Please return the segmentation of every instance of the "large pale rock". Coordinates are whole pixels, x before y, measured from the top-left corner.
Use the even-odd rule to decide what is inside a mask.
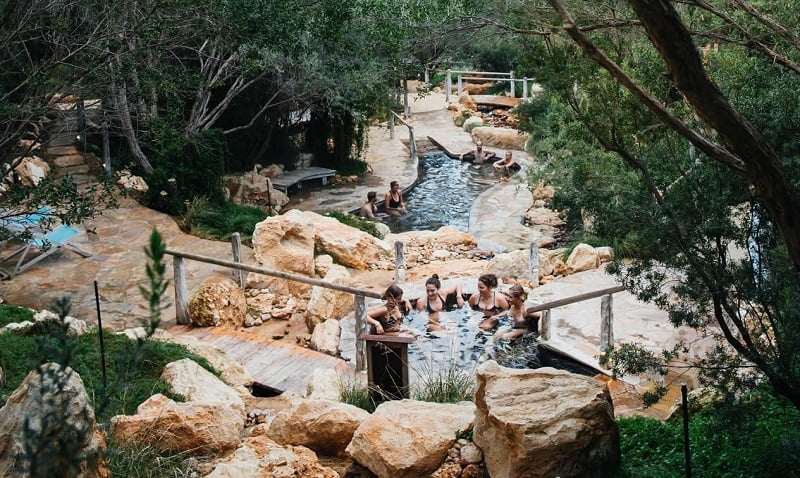
[[[314,286],[311,292],[311,296],[308,302],[305,315],[308,332],[313,333],[317,324],[329,319],[339,319],[354,309],[353,295],[345,292],[338,291],[324,287]],[[335,264],[326,265],[327,272],[323,280],[340,285],[353,285],[350,273],[345,267]]]
[[[212,276],[205,279],[200,288],[189,304],[190,321],[193,325],[201,327],[214,326],[228,326],[237,328],[243,325],[247,309],[247,305],[244,290],[236,282],[229,278],[216,276]]]
[[[334,470],[320,464],[315,453],[307,448],[299,446],[281,446],[263,435],[248,438],[242,443],[233,454],[215,465],[212,471],[206,478],[337,478],[340,476]]]
[[[363,231],[343,224],[333,218],[306,211],[306,216],[315,224],[315,244],[318,252],[328,254],[334,258],[336,262],[350,268],[365,270],[372,266],[382,264],[388,260],[392,251],[391,247],[386,243]]]
[[[270,217],[256,225],[252,239],[253,254],[256,262],[265,268],[314,278],[314,220],[301,211],[293,209],[281,215]],[[261,283],[273,293],[284,295],[288,294],[299,295],[304,295],[310,291],[311,286],[299,282],[251,273],[248,277],[248,284]]]
[[[477,103],[471,97],[468,92],[464,91],[459,98],[459,102],[467,109],[474,111],[478,110]]]
[[[550,368],[531,370],[507,369],[490,360],[480,367],[477,374],[478,386],[475,403],[477,407],[474,428],[474,442],[482,449],[489,474],[494,478],[559,477],[565,478],[586,476],[592,470],[612,470],[618,465],[620,457],[619,434],[609,393],[605,383],[600,380]]]
[[[551,250],[539,249],[539,262],[540,276],[558,275],[557,271],[566,271],[566,267],[563,258],[567,249],[561,248]]]
[[[29,156],[21,159],[17,158],[12,161],[20,161],[14,172],[14,176],[19,179],[20,185],[27,187],[36,187],[50,172],[50,166],[44,160],[37,156]]]
[[[595,248],[587,244],[581,243],[575,247],[569,256],[566,262],[567,267],[571,273],[593,270],[600,266],[600,258],[598,253]]]
[[[525,151],[525,144],[530,135],[515,129],[483,126],[472,129],[471,133],[474,142],[482,141],[485,146],[506,150],[512,150]]]
[[[25,446],[44,447],[40,452],[46,454],[64,453],[75,458],[75,464],[80,468],[79,478],[110,477],[102,457],[103,445],[95,433],[95,417],[82,381],[79,375],[69,368],[64,368],[52,363],[48,363],[29,373],[20,385],[9,397],[6,403],[0,410],[0,476],[12,478],[31,477],[25,457]],[[64,470],[51,468],[46,461],[40,464],[38,476],[59,476]],[[51,434],[49,439],[45,438],[40,442],[30,438]],[[59,438],[57,444],[52,439],[53,435]]]
[[[474,128],[478,127],[483,126],[483,119],[478,116],[473,116],[464,121],[463,128],[466,132],[471,132]]]
[[[475,407],[473,403],[445,404],[404,400],[384,402],[359,426],[346,450],[357,462],[368,468],[380,478],[408,478],[428,475],[438,468],[446,458],[448,450],[454,443],[457,432],[467,430],[471,425],[475,416]]]
[[[339,321],[335,319],[329,319],[318,324],[314,329],[311,338],[311,348],[318,351],[335,357],[339,355],[339,347],[341,332]]]
[[[341,456],[350,442],[356,429],[369,417],[369,413],[355,406],[336,401],[307,399],[293,396],[290,406],[279,412],[275,417],[269,427],[268,434],[276,442],[287,445],[304,446],[324,455]]]
[[[136,416],[114,416],[111,421],[111,439],[121,443],[146,443],[162,451],[185,452],[202,455],[230,451],[239,444],[246,417],[244,403],[235,390],[189,359],[169,363],[165,368],[161,378],[169,387],[171,392],[183,396],[187,401],[180,404],[160,394],[152,396],[138,407]]]
[[[342,392],[342,380],[335,369],[317,368],[312,371],[306,386],[305,398],[312,399],[336,401],[340,401],[340,397]]]
[[[160,393],[149,398],[138,407],[136,415],[129,416],[121,415],[111,418],[111,440],[119,444],[140,446],[146,444],[165,452],[185,452],[198,455],[215,454],[231,450],[240,444],[244,421],[231,407],[223,407],[216,403],[177,403]]]
[[[240,412],[244,421],[245,415],[245,408],[244,403],[236,391],[191,359],[183,359],[166,364],[160,378],[169,386],[171,392],[183,396],[187,402],[210,403],[216,403]]]
[[[460,246],[467,248],[475,247],[477,244],[475,237],[468,233],[451,226],[445,226],[435,231],[409,231],[390,235],[385,238],[385,241],[393,245],[395,241],[401,241],[405,244],[413,243],[423,247],[434,249],[439,249]]]
[[[232,357],[225,351],[207,342],[202,341],[192,336],[185,335],[171,336],[169,334],[157,340],[179,344],[185,346],[189,351],[206,359],[212,367],[219,372],[223,381],[234,388],[241,395],[242,393],[249,394],[248,388],[252,386],[253,380],[240,362]]]
[[[271,180],[268,174],[262,174],[254,170],[243,174],[223,176],[223,182],[228,191],[231,202],[238,204],[264,206],[268,204],[272,206],[280,208],[288,204],[289,200],[288,196],[282,192],[273,188]]]
[[[496,254],[491,260],[486,263],[485,270],[488,273],[492,273],[503,279],[511,278],[515,279],[520,278],[528,278],[529,262],[530,254],[529,250],[521,249],[506,253]]]

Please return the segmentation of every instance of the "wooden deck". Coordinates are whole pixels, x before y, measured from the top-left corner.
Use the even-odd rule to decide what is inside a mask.
[[[218,347],[235,359],[241,362],[257,386],[277,393],[288,392],[304,395],[309,377],[315,368],[335,369],[345,379],[354,375],[354,368],[343,360],[335,357],[279,340],[275,340],[255,334],[223,327],[195,327],[184,325],[175,325],[167,331],[174,335],[189,335]]]
[[[336,170],[318,167],[310,167],[308,168],[295,170],[286,172],[272,179],[272,184],[274,188],[286,193],[290,187],[297,185],[299,189],[302,189],[302,183],[307,180],[322,179],[322,185],[327,185],[328,179],[336,174]]]

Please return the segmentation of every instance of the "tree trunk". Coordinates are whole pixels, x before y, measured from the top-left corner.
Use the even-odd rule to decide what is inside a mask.
[[[727,100],[707,75],[700,56],[688,31],[682,22],[672,3],[666,0],[631,0],[630,3],[645,29],[646,33],[664,61],[672,82],[679,88],[700,118],[715,130],[745,166],[741,171],[733,170],[753,185],[759,201],[763,204],[780,233],[795,271],[800,272],[800,195],[795,187],[788,179],[777,155],[764,138]]]
[[[116,80],[112,80],[112,93],[121,127],[133,157],[146,173],[151,173],[153,168],[140,146],[131,119],[127,96],[127,92],[125,86],[120,86]]]

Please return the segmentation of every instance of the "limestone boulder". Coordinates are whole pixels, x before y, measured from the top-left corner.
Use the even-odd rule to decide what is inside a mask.
[[[464,91],[459,98],[459,102],[467,109],[474,111],[478,110],[477,104],[473,98],[472,99],[468,92]]]
[[[17,389],[13,391],[0,411],[0,476],[12,478],[30,477],[30,470],[25,457],[26,445],[45,447],[42,452],[53,456],[58,453],[74,457],[80,471],[80,478],[111,477],[102,456],[104,442],[96,432],[94,412],[80,376],[71,369],[48,363],[29,373]],[[39,463],[39,476],[62,476],[63,470],[54,468],[58,464],[45,461]],[[57,435],[59,440],[46,439]],[[35,437],[44,437],[38,442]]]
[[[271,179],[283,174],[284,170],[283,166],[274,163],[264,167],[258,168],[258,174]]]
[[[202,341],[192,336],[185,335],[173,336],[167,335],[158,339],[167,342],[179,344],[185,346],[189,351],[206,359],[212,367],[220,373],[220,376],[224,382],[234,388],[240,394],[249,394],[249,389],[252,385],[253,381],[249,374],[239,361],[230,356],[227,352],[207,342]]]
[[[468,430],[475,418],[475,405],[469,401],[456,404],[445,404],[407,400],[384,402],[359,426],[346,450],[357,462],[366,467],[380,478],[407,478],[425,476],[438,468],[445,460],[449,449],[455,441],[457,432]]]
[[[315,453],[307,448],[299,446],[281,446],[266,436],[261,435],[248,438],[239,446],[233,454],[220,460],[205,478],[239,478],[243,477],[254,478],[338,478],[339,474],[329,467],[321,465]]]
[[[175,452],[187,452],[199,455],[213,454],[232,450],[239,444],[246,419],[245,405],[237,392],[192,360],[185,359],[167,364],[161,378],[169,386],[170,392],[183,396],[187,402],[178,403],[161,394],[152,396],[138,407],[136,415],[113,417],[111,421],[111,439],[119,443],[146,443],[162,451]]]
[[[570,273],[593,270],[600,266],[600,258],[596,249],[590,245],[581,243],[576,246],[570,254],[566,262],[566,265]]]
[[[317,252],[327,254],[333,257],[336,262],[347,267],[363,270],[382,265],[389,260],[392,250],[388,244],[361,230],[343,224],[333,218],[306,211],[305,216],[315,225],[315,244]]]
[[[330,319],[339,319],[354,309],[354,300],[352,294],[314,285],[311,291],[311,296],[308,302],[305,315],[306,323],[309,332],[313,333],[317,324]],[[324,277],[324,281],[342,285],[353,285],[351,275],[345,267],[336,264],[332,264],[327,267],[327,272]]]
[[[341,332],[339,321],[335,319],[328,319],[318,324],[314,329],[311,338],[310,345],[312,349],[335,357],[339,355],[339,347]]]
[[[252,247],[255,261],[264,268],[301,275],[308,277],[314,277],[314,224],[312,218],[306,215],[301,211],[293,209],[281,215],[270,217],[256,225],[252,239]],[[274,293],[284,295],[291,294],[301,296],[306,294],[312,289],[309,285],[284,279],[250,273],[246,281],[250,287],[261,285]]]
[[[369,413],[364,410],[354,406],[336,401],[310,399],[294,397],[290,406],[277,413],[269,427],[268,434],[275,441],[285,445],[304,446],[324,455],[337,456],[343,456],[346,448],[350,442],[356,429],[369,417]]]
[[[342,381],[335,369],[317,368],[312,371],[306,386],[305,398],[310,399],[317,399],[333,401],[340,401],[342,386]]]
[[[409,231],[395,234],[391,234],[384,239],[387,243],[392,244],[397,241],[400,241],[407,245],[412,245],[433,250],[442,249],[449,249],[454,247],[473,248],[477,246],[477,242],[474,236],[468,233],[451,226],[445,226],[435,231]]]
[[[598,255],[598,260],[599,258],[600,263],[606,263],[612,261],[614,257],[614,253],[613,248],[606,246],[596,247],[595,249]]]
[[[463,128],[466,132],[471,132],[474,128],[478,127],[483,126],[483,119],[477,115],[471,117],[464,121]]]
[[[488,473],[494,478],[559,477],[566,478],[587,476],[591,470],[612,470],[618,466],[620,458],[619,434],[610,395],[604,381],[550,368],[530,370],[508,369],[491,360],[480,367],[477,373],[476,410],[473,441],[482,449]]]
[[[268,204],[273,207],[280,208],[288,204],[289,200],[288,196],[282,192],[273,188],[270,177],[254,170],[243,174],[229,175],[223,177],[223,182],[227,190],[231,202],[238,204],[264,206]]]
[[[222,407],[217,403],[198,403],[192,402],[178,403],[161,394],[156,394],[137,407],[137,413],[131,416],[121,415],[112,417],[110,431],[111,441],[125,446],[146,444],[164,452],[185,452],[197,455],[205,455],[223,453],[234,449],[240,444],[244,421],[238,413],[229,407]]]
[[[243,289],[234,281],[228,277],[212,276],[204,280],[201,287],[189,303],[190,322],[197,327],[220,326],[227,326],[237,328],[243,325],[247,309],[246,297]]]
[[[149,187],[142,177],[133,175],[130,171],[122,170],[118,174],[117,184],[127,191],[136,194],[142,194],[148,191]]]
[[[539,260],[540,276],[544,276],[559,275],[558,271],[566,271],[566,266],[563,259],[566,251],[567,250],[563,248],[549,250],[545,249],[539,249]]]
[[[14,175],[21,185],[27,187],[36,187],[50,172],[50,166],[41,158],[37,156],[29,156],[21,158],[15,158],[13,162],[20,161],[14,171]]]
[[[482,141],[485,146],[505,150],[515,150],[524,151],[526,143],[530,135],[515,129],[485,126],[473,128],[471,133],[474,142]]]
[[[485,268],[486,273],[492,273],[496,275],[501,279],[517,279],[528,278],[529,274],[529,260],[530,254],[529,250],[522,249],[504,253],[498,254],[486,263]]]

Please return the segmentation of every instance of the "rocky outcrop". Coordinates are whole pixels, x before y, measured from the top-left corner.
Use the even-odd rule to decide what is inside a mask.
[[[298,397],[294,397],[289,407],[279,412],[272,421],[267,432],[270,437],[277,442],[286,445],[302,445],[324,455],[341,456],[350,442],[356,429],[369,417],[369,413],[355,406],[335,401],[307,399]]]
[[[524,151],[526,143],[530,135],[515,129],[483,126],[475,128],[471,132],[474,142],[482,141],[486,147],[491,147],[506,150],[513,150]]]
[[[340,401],[340,398],[343,384],[336,370],[332,369],[317,368],[312,371],[306,386],[305,398],[312,399],[317,399],[335,401]]]
[[[212,276],[205,279],[201,287],[189,303],[190,324],[200,327],[217,326],[229,326],[235,328],[241,327],[244,322],[247,306],[244,290],[230,278]]]
[[[281,446],[263,435],[248,438],[241,444],[231,456],[227,457],[216,464],[211,472],[205,478],[305,478],[338,478],[339,474],[332,469],[320,464],[315,453],[305,447]]]
[[[281,215],[270,217],[256,225],[252,239],[252,247],[255,261],[265,268],[314,278],[314,224],[312,219],[301,211],[292,209]],[[250,273],[247,279],[248,286],[253,287],[260,283],[274,293],[284,295],[291,294],[301,296],[307,294],[312,289],[309,285],[284,279]]]
[[[476,410],[474,429],[474,441],[483,451],[487,469],[493,478],[560,477],[564,478],[585,476],[593,469],[613,470],[620,462],[619,434],[609,393],[605,383],[596,379],[550,368],[531,370],[507,369],[490,360],[479,368],[477,375]]]
[[[339,321],[335,319],[329,319],[322,322],[315,327],[311,337],[310,344],[312,349],[335,357],[339,355],[339,347],[341,332]]]
[[[308,302],[305,316],[308,332],[313,333],[317,324],[330,319],[339,319],[354,309],[354,300],[352,294],[331,289],[325,287],[313,286],[311,296]],[[327,282],[342,285],[353,285],[350,274],[345,267],[335,264],[325,266],[326,273],[323,278]]]
[[[13,180],[17,180],[22,186],[31,188],[37,186],[50,172],[50,166],[41,158],[37,156],[29,156],[21,158],[15,158],[11,163],[19,162],[18,166],[14,169],[14,173],[7,175],[7,179]]]
[[[95,416],[80,376],[71,369],[48,363],[29,373],[20,385],[9,397],[6,403],[0,410],[0,477],[21,478],[30,476],[29,463],[26,448],[37,452],[38,471],[37,476],[63,476],[63,465],[76,466],[80,471],[79,478],[110,477],[102,456],[104,441],[95,432]]]
[[[178,403],[161,394],[152,396],[138,407],[136,415],[128,416],[121,415],[111,418],[111,440],[123,444],[147,444],[164,452],[186,452],[199,455],[215,454],[232,450],[239,445],[246,417],[244,403],[236,392],[207,371],[188,359],[167,364],[162,378],[169,385],[172,393],[183,395],[187,401]]]
[[[599,253],[595,248],[587,244],[580,243],[576,246],[571,253],[566,261],[566,265],[570,273],[592,270],[597,268],[601,265]]]
[[[380,478],[407,478],[423,476],[434,471],[444,462],[449,448],[454,444],[457,432],[469,429],[472,424],[475,414],[474,403],[464,402],[457,404],[445,404],[405,400],[384,402],[359,426],[346,450],[357,462],[368,468]]]
[[[254,170],[243,174],[223,176],[223,182],[229,194],[230,201],[236,204],[251,205],[261,207],[269,205],[275,210],[279,210],[289,202],[288,196],[282,192],[273,188],[271,178],[276,173],[275,169],[263,168],[259,171],[257,167]]]
[[[378,268],[390,260],[392,250],[388,244],[361,230],[343,224],[333,218],[306,211],[305,215],[314,223],[316,252],[331,255],[337,263],[347,267],[362,270]]]

